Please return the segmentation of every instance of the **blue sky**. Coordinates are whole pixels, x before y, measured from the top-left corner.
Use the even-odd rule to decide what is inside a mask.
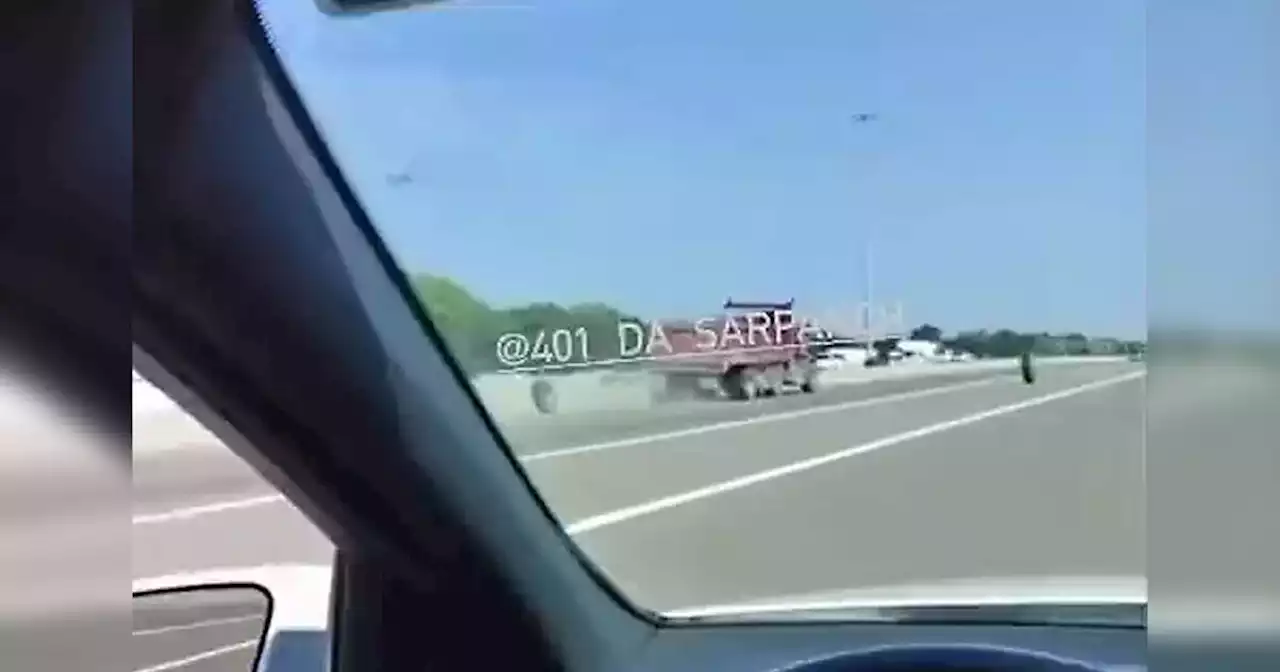
[[[1151,258],[1149,304],[1152,324],[1186,324],[1280,336],[1280,187],[1280,39],[1280,3],[1273,0],[1164,0],[1149,21],[1148,115],[1149,161],[1149,247]]]
[[[1130,0],[1071,2],[891,0],[772,3],[731,0],[505,0],[507,8],[479,8],[497,0],[472,0],[453,9],[346,19],[323,17],[305,2],[275,0],[265,11],[288,69],[366,207],[408,270],[452,275],[491,303],[606,301],[645,315],[711,315],[725,296],[764,300],[796,297],[798,310],[852,309],[863,298],[863,242],[874,240],[876,297],[903,301],[909,322],[930,321],[949,330],[989,326],[1141,336],[1147,323],[1147,141],[1146,20],[1143,3]],[[389,186],[385,176],[404,170],[414,177],[409,185]],[[872,124],[853,124],[849,115],[864,110],[881,115]]]

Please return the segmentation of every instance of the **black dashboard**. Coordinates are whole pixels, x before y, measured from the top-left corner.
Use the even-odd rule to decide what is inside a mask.
[[[805,624],[773,625],[721,625],[665,630],[654,640],[638,669],[668,672],[707,672],[713,670],[748,672],[1144,672],[1146,668],[1147,637],[1145,627],[870,624]]]
[[[1072,626],[982,626],[875,624],[794,624],[780,625],[714,625],[662,630],[628,672],[847,672],[1147,672],[1147,640],[1145,628]],[[284,631],[274,639],[264,672],[316,672],[325,670],[330,641],[326,632]]]

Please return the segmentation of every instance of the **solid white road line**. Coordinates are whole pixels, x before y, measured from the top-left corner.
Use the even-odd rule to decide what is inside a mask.
[[[838,451],[740,477],[671,496],[585,518],[567,526],[566,530],[571,536],[584,533],[761,483],[810,470],[850,457],[1019,411],[1136,379],[1145,375],[1145,370],[1065,389],[1057,392],[923,427]]]
[[[264,615],[246,615],[240,616],[206,620],[182,624],[132,631],[132,636],[143,636],[184,631],[252,621],[256,620],[260,621],[264,620]]]
[[[979,380],[834,404],[776,413],[738,420],[727,421],[672,431],[652,434],[581,446],[553,450],[520,457],[521,461],[526,463],[547,459],[563,457],[666,440],[675,439],[755,425],[788,420],[922,398],[993,384],[1002,379],[986,378]]]
[[[255,638],[238,643],[212,649],[180,659],[165,662],[154,666],[138,669],[133,672],[164,672],[237,651],[256,647],[260,644],[260,640]]]
[[[760,424],[917,399],[989,385],[1000,381],[996,377],[842,403],[771,414],[740,420],[722,422],[685,429],[634,437],[613,441],[555,450],[521,457],[522,462],[529,462],[685,437]],[[136,525],[157,524],[189,519],[205,515],[286,502],[285,496],[276,494],[207,504],[148,514],[135,515],[131,521]]]
[[[135,515],[132,519],[133,524],[138,525],[156,524],[188,519],[209,514],[250,508],[277,503],[286,502],[286,498],[281,494],[273,494],[241,499],[188,507],[150,514]]]

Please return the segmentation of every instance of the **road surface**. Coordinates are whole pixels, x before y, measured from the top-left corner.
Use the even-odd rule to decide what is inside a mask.
[[[999,575],[1090,574],[1145,574],[1144,369],[1131,363],[1052,367],[1034,387],[1023,384],[1010,372],[899,380],[826,389],[819,394],[741,404],[709,402],[636,412],[539,418],[506,425],[507,438],[559,519],[617,585],[646,607],[671,609],[852,587]],[[228,565],[328,560],[333,548],[293,509],[234,457],[215,451],[176,451],[136,459],[134,475],[134,573],[139,577]]]
[[[132,669],[138,672],[166,672],[171,669],[186,672],[246,672],[250,670],[262,639],[269,602],[266,596],[252,589],[232,588],[193,592],[144,595],[133,599]]]

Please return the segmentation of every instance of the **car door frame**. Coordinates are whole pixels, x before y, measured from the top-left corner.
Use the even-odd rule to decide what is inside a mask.
[[[458,367],[442,350],[442,340],[330,154],[259,27],[251,3],[229,0],[191,0],[154,8],[137,27],[142,84],[135,93],[136,116],[148,126],[138,145],[137,182],[144,202],[134,223],[133,308],[136,369],[171,396],[200,400],[190,411],[284,494],[329,537],[337,548],[332,623],[333,671],[446,669],[618,669],[634,658],[656,630],[657,618],[628,602],[583,554],[532,488]]]

